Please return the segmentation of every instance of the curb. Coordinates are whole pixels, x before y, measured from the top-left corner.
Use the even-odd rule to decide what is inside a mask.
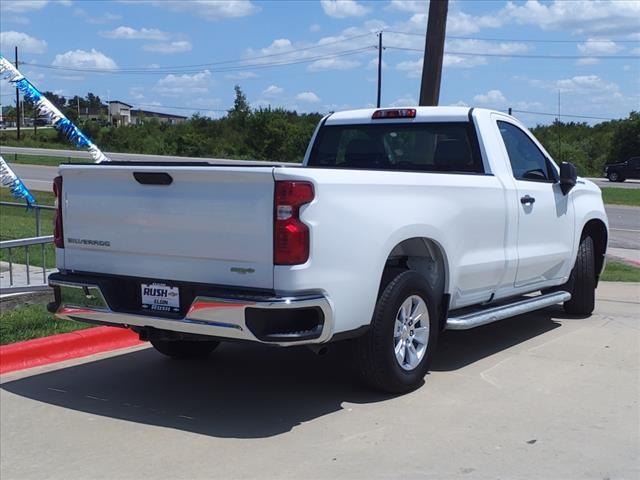
[[[0,346],[0,374],[46,365],[72,359],[84,357],[95,354],[142,344],[137,334],[127,329],[103,326],[82,330]]]

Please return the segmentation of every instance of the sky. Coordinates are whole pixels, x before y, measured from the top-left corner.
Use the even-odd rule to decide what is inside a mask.
[[[219,118],[233,103],[235,85],[240,84],[253,108],[272,106],[317,113],[375,106],[377,85],[378,32],[383,32],[382,106],[417,105],[429,1],[393,0],[364,1],[342,0],[273,1],[159,0],[133,1],[63,0],[1,0],[0,5],[0,52],[11,61],[18,45],[21,71],[41,92],[47,90],[69,97],[93,92],[104,100],[120,100],[139,108],[186,115],[197,113]],[[552,122],[560,107],[561,119],[595,123],[601,119],[626,117],[631,110],[640,110],[640,1],[537,1],[472,1],[450,0],[440,104],[485,107],[503,110],[510,108],[528,125]],[[15,93],[3,79],[0,90],[2,105],[15,104]]]

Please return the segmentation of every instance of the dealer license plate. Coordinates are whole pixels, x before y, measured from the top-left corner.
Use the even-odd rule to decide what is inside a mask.
[[[179,291],[178,287],[174,287],[161,283],[155,283],[149,284],[141,283],[141,300],[142,308],[155,311],[170,312],[177,312],[180,310]]]

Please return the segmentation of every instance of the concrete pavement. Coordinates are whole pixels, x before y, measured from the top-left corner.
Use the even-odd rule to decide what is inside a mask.
[[[174,362],[145,347],[4,377],[0,390],[0,476],[4,479],[55,478],[132,478],[377,478],[570,479],[637,478],[640,474],[640,373],[639,284],[600,284],[596,314],[586,319],[568,318],[556,307],[465,332],[444,333],[431,373],[422,388],[406,396],[390,397],[361,389],[348,371],[349,356],[339,348],[320,358],[303,348],[279,349],[237,344],[224,345],[206,362]]]

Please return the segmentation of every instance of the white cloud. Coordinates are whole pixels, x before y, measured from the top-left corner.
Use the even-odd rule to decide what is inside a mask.
[[[378,63],[378,57],[371,59],[369,63],[367,65],[367,69],[376,69],[377,71]],[[382,70],[384,70],[388,68],[388,64],[386,63],[384,59],[382,61]]]
[[[454,103],[449,104],[449,106],[467,107],[469,106],[467,103],[461,100],[458,101]]]
[[[311,26],[310,24],[309,31],[316,33],[314,32],[318,32],[321,30],[321,26],[318,24],[312,24]]]
[[[358,61],[341,58],[326,58],[319,60],[315,61],[308,66],[307,70],[312,72],[328,70],[346,70],[355,68],[360,66],[362,64]]]
[[[506,99],[502,92],[494,89],[487,92],[488,93],[475,95],[473,98],[474,102],[482,104],[498,105],[502,105],[506,103]]]
[[[583,66],[588,66],[593,65],[599,63],[599,61],[597,58],[589,57],[583,57],[585,58],[581,58],[576,61],[576,65]]]
[[[614,96],[620,96],[620,89],[618,85],[612,82],[609,82],[596,75],[581,75],[568,78],[562,79],[550,85],[552,89],[560,90],[560,92],[578,94],[584,94],[605,93]]]
[[[414,96],[410,95],[405,95],[398,98],[389,104],[390,108],[391,107],[414,106],[418,104],[418,102]]]
[[[226,18],[235,18],[248,16],[258,11],[260,9],[249,0],[192,0],[188,1],[178,0],[154,0],[149,4],[159,7],[168,8],[173,11],[189,13],[207,20],[216,20]]]
[[[141,100],[145,99],[145,95],[144,94],[147,88],[143,87],[130,87],[129,90],[129,97],[133,99],[134,100]]]
[[[153,28],[145,28],[137,29],[126,26],[119,26],[113,30],[100,32],[100,35],[106,38],[115,39],[136,40],[140,39],[145,40],[165,40],[171,37],[169,33]]]
[[[458,11],[448,16],[447,21],[447,34],[452,35],[464,35],[478,32],[479,31],[484,28],[498,28],[503,25],[499,18],[493,15],[486,15],[474,16]],[[426,20],[424,24],[426,26]]]
[[[178,75],[170,74],[157,81],[156,85],[153,89],[163,96],[180,96],[184,94],[199,94],[206,93],[212,81],[212,76],[210,70],[206,70],[193,74],[184,74]]]
[[[463,56],[451,54],[445,54],[443,60],[443,68],[473,68],[477,66],[484,65],[488,64],[486,57],[478,56]]]
[[[555,0],[551,3],[542,3],[537,0],[529,0],[523,4],[508,2],[506,6],[499,14],[505,24],[507,20],[512,20],[519,24],[526,25],[534,25],[546,30],[565,30],[575,34],[605,34],[609,33],[619,35],[636,33],[638,29],[638,18],[640,18],[640,2],[632,1],[598,0],[577,0],[571,1]]]
[[[269,85],[261,94],[268,97],[272,97],[281,94],[284,90],[284,89],[275,85]]]
[[[486,58],[481,56],[462,56],[449,54],[445,54],[443,60],[443,68],[472,68],[477,66],[486,64],[487,62]],[[398,70],[407,72],[407,76],[410,78],[417,78],[421,76],[422,72],[423,58],[421,57],[415,60],[408,60],[400,62],[394,67]]]
[[[388,5],[387,9],[394,10],[417,13],[422,12],[428,12],[429,4],[429,0],[391,0],[390,4]]]
[[[269,55],[286,52],[292,50],[293,48],[292,42],[288,39],[284,38],[280,38],[282,39],[277,39],[272,42],[268,47],[261,49],[261,55]]]
[[[407,72],[407,76],[411,78],[416,78],[420,76],[422,71],[423,60],[424,59],[420,58],[416,60],[408,60],[400,62],[395,66],[396,70]]]
[[[579,52],[587,56],[592,55],[608,55],[617,53],[622,48],[612,40],[596,38],[589,38],[586,42],[576,45]]]
[[[361,17],[367,14],[370,10],[370,9],[360,4],[354,0],[320,0],[321,5],[326,15],[335,18]]]
[[[255,73],[251,71],[241,71],[239,72],[225,75],[226,80],[227,79],[234,80],[242,80],[246,79],[255,78],[259,76]]]
[[[0,3],[0,11],[4,12],[15,13],[19,14],[42,9],[48,4],[48,0],[3,0]]]
[[[25,33],[13,31],[0,32],[0,50],[7,52],[13,51],[14,47],[18,46],[19,50],[24,53],[33,53],[37,54],[44,53],[47,47],[47,42],[33,37]]]
[[[179,53],[189,51],[193,48],[190,42],[185,40],[179,40],[181,41],[164,42],[152,44],[146,44],[141,48],[146,51],[164,54],[168,54]]]
[[[106,24],[120,19],[123,17],[120,15],[107,12],[98,15],[94,14],[90,15],[87,11],[81,8],[75,8],[72,15],[85,19],[87,23],[94,24]]]
[[[52,63],[53,66],[63,67],[78,68],[117,69],[117,65],[115,61],[101,52],[94,49],[87,51],[79,49],[77,50],[68,51],[62,54],[57,54]]]
[[[320,98],[313,92],[309,91],[305,92],[302,92],[296,95],[295,99],[299,101],[310,103],[316,103],[320,102]]]

